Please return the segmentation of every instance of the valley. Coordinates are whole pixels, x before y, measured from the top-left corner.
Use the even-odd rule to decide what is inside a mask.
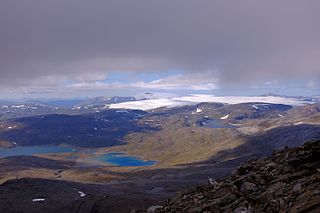
[[[175,195],[178,191],[207,182],[209,178],[222,178],[228,175],[244,161],[272,155],[273,150],[301,145],[305,142],[320,139],[320,105],[316,102],[305,104],[291,105],[284,103],[253,102],[232,104],[212,102],[202,102],[189,105],[166,107],[157,107],[149,110],[108,108],[92,111],[70,113],[72,106],[63,112],[33,113],[33,115],[3,116],[0,122],[0,184],[0,189],[10,198],[18,193],[23,197],[13,203],[17,205],[29,205],[32,212],[53,212],[59,210],[67,212],[77,212],[78,206],[84,206],[84,210],[96,206],[113,209],[113,212],[127,212],[134,209],[145,209]],[[62,187],[66,189],[61,197],[52,194],[61,194],[54,187]],[[34,202],[30,199],[44,198],[43,202]],[[0,208],[6,208],[6,204],[2,203]],[[81,198],[79,191],[85,194]],[[63,196],[69,197],[68,202]],[[51,209],[52,204],[56,207]]]
[[[316,213],[320,212],[320,46],[320,1],[225,1],[209,0],[201,1],[99,0],[85,1],[1,0],[0,5],[0,213],[270,213]]]

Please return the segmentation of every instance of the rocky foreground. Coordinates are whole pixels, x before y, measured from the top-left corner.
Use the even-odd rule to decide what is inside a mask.
[[[210,180],[208,185],[198,187],[192,190],[186,191],[179,194],[173,199],[166,201],[163,207],[157,206],[150,207],[149,212],[216,212],[233,212],[237,213],[262,212],[320,212],[320,141],[306,143],[303,147],[287,149],[273,153],[271,157],[257,160],[249,162],[239,167],[235,173],[230,177],[222,180]]]

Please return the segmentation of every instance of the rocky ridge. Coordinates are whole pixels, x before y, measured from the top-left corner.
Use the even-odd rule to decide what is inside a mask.
[[[244,212],[248,213],[253,212],[320,212],[320,141],[307,142],[303,147],[285,149],[273,153],[271,157],[251,161],[240,166],[233,175],[225,179],[217,180],[209,179],[208,185],[204,185],[178,194],[175,198],[166,201],[162,207],[158,207],[150,210],[154,212],[204,212],[208,213],[223,212],[233,212],[237,213]]]

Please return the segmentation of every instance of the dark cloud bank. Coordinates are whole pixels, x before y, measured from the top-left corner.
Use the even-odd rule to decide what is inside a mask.
[[[211,74],[213,79],[219,78],[220,83],[241,82],[240,83],[273,81],[279,79],[290,79],[294,80],[307,77],[314,80],[319,80],[320,70],[320,1],[304,0],[233,1],[195,0],[163,0],[159,1],[141,0],[90,1],[72,0],[39,1],[31,0],[2,0],[0,4],[0,86],[7,87],[20,85],[49,84],[70,80],[81,82],[93,81],[105,78],[108,73],[116,71],[130,71],[134,72],[148,71],[158,72],[175,69],[184,70],[187,75],[204,72],[206,77]]]

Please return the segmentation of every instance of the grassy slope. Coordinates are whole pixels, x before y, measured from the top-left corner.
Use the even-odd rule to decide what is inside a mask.
[[[206,160],[216,153],[224,149],[234,148],[241,145],[245,141],[241,134],[234,129],[222,129],[204,128],[195,126],[187,127],[185,125],[185,116],[181,115],[171,115],[173,116],[163,118],[155,116],[151,119],[160,123],[161,123],[162,127],[159,131],[132,133],[127,135],[125,139],[128,143],[127,145],[114,147],[110,148],[111,151],[122,151],[130,154],[142,156],[148,159],[153,159],[158,160],[161,165],[172,165],[183,164]],[[190,120],[194,120],[194,118],[190,118]]]
[[[114,147],[110,148],[111,151],[122,151],[130,154],[142,156],[148,159],[158,160],[160,165],[171,165],[184,164],[208,160],[219,152],[239,147],[246,143],[249,137],[266,133],[273,129],[289,126],[301,121],[305,123],[319,124],[319,113],[317,109],[317,105],[303,107],[282,112],[273,110],[263,112],[262,117],[240,120],[236,120],[240,128],[236,129],[223,129],[203,128],[194,125],[198,120],[206,116],[213,118],[218,119],[227,114],[230,114],[229,118],[221,122],[235,122],[234,117],[245,114],[250,114],[255,115],[255,111],[251,106],[241,105],[213,106],[209,104],[202,104],[198,107],[203,109],[201,113],[192,113],[193,109],[178,110],[168,116],[158,115],[151,115],[140,122],[146,122],[150,125],[156,127],[160,127],[160,131],[130,133],[124,138],[128,143],[127,145]],[[279,116],[280,112],[283,116]],[[247,153],[240,153],[244,155]]]

